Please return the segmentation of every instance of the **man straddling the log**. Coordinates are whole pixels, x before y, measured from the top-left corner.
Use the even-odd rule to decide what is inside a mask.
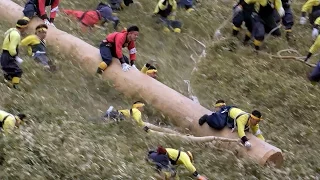
[[[20,68],[18,64],[22,63],[24,61],[22,59],[18,57],[18,47],[21,40],[21,33],[23,33],[27,28],[28,24],[28,20],[23,19],[19,19],[16,24],[16,28],[10,28],[5,34],[5,36],[2,48],[1,61],[1,66],[4,73],[4,80],[9,87],[19,90],[18,86],[23,72],[21,68]]]
[[[177,172],[174,169],[175,169],[180,165],[184,165],[187,170],[198,180],[206,180],[207,178],[199,174],[193,164],[193,156],[191,152],[189,151],[186,152],[179,150],[171,148],[164,148],[161,146],[159,146],[156,151],[149,151],[148,154],[148,159],[150,160],[157,165],[157,169],[159,173],[162,177],[167,179],[172,178],[179,179]],[[172,166],[176,166],[175,167],[173,170]],[[165,154],[168,158],[168,159],[164,156]]]
[[[310,80],[313,85],[314,85],[319,82],[320,82],[320,62],[319,60],[316,66],[308,76],[307,76],[309,80]],[[319,51],[320,47],[320,36],[318,35],[313,45],[310,47],[309,52],[305,59],[305,62],[308,62],[311,56],[318,51]]]
[[[316,0],[308,0],[302,7],[302,13],[300,19],[300,24],[305,25],[307,21],[307,13],[309,13],[309,23],[313,25],[315,20],[319,17],[320,17],[320,1]]]
[[[101,42],[100,47],[100,54],[103,60],[99,65],[96,73],[101,75],[106,68],[111,64],[112,60],[113,57],[119,59],[123,71],[127,71],[132,67],[136,68],[135,64],[134,66],[134,62],[136,59],[136,53],[135,42],[138,37],[139,33],[139,28],[136,26],[132,26],[125,30],[124,30],[120,32],[115,32],[107,35],[106,39]],[[127,47],[129,51],[130,57],[130,63],[128,58],[127,57],[123,55],[122,50],[123,47]]]
[[[110,106],[108,110],[106,112],[104,116],[104,118],[113,119],[117,121],[120,120],[124,120],[126,117],[126,119],[133,118],[140,127],[144,127],[144,130],[147,131],[150,129],[148,127],[144,125],[144,123],[142,119],[142,113],[144,110],[144,108],[145,104],[139,101],[135,101],[137,102],[134,102],[131,109],[116,110],[112,110],[115,108],[112,106]]]
[[[5,111],[1,110],[0,111],[0,128],[6,135],[12,133],[16,127],[19,128],[20,124],[22,124],[26,116],[25,114],[21,114],[13,115]]]
[[[155,8],[154,12],[154,16],[158,18],[157,23],[161,23],[165,26],[163,30],[165,32],[169,32],[172,30],[177,33],[180,33],[181,31],[182,23],[179,21],[175,20],[176,11],[177,7],[177,2],[174,0],[159,0],[159,1]]]
[[[96,10],[81,11],[77,10],[65,9],[62,11],[68,15],[76,17],[81,23],[82,24],[82,28],[83,30],[87,29],[87,27],[93,28],[94,26],[99,24],[103,26],[104,26],[105,23],[109,21],[113,22],[113,26],[114,30],[116,30],[119,23],[120,22],[118,17],[114,16],[114,14],[110,6],[111,5],[103,4],[105,3],[100,3],[96,9]]]
[[[206,115],[202,116],[199,120],[199,125],[201,126],[206,122],[210,127],[214,128],[218,127],[218,130],[222,129],[222,125],[227,126],[232,129],[232,132],[237,129],[238,134],[241,139],[241,141],[246,148],[251,148],[251,144],[245,134],[245,131],[247,131],[251,130],[252,133],[260,139],[264,141],[265,140],[259,127],[259,123],[262,119],[262,116],[260,112],[256,110],[252,111],[252,113],[247,113],[237,107],[227,106],[226,105],[223,100],[218,100],[215,106],[215,107],[217,111],[210,115]]]
[[[47,34],[48,26],[45,24],[41,24],[36,27],[34,35],[30,35],[26,37],[22,40],[20,45],[23,46],[28,46],[28,54],[33,57],[33,59],[37,62],[41,63],[46,69],[50,69],[51,68],[49,64],[51,62],[47,56],[46,51],[46,43],[45,39]]]
[[[258,8],[255,9],[255,12],[252,13],[252,17],[253,21],[252,22],[253,27],[252,32],[250,32],[246,33],[245,39],[245,43],[249,41],[251,38],[251,33],[254,38],[254,45],[256,50],[259,50],[265,37],[265,33],[270,33],[275,36],[281,36],[281,33],[274,16],[274,10],[278,10],[277,11],[282,19],[285,13],[281,0],[244,0],[238,5],[234,8],[234,13],[236,14],[244,10],[247,5],[258,3]]]
[[[44,22],[47,25],[55,26],[54,25],[53,23],[55,18],[58,11],[58,7],[60,2],[60,0],[29,0],[26,4],[24,10],[23,9],[24,16],[30,19],[35,15],[39,16]],[[51,6],[50,17],[51,18],[48,18],[45,8],[48,6]]]

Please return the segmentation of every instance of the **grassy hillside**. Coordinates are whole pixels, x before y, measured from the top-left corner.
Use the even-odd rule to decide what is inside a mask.
[[[260,124],[268,142],[284,150],[285,161],[282,168],[261,167],[252,162],[237,157],[225,150],[220,150],[201,144],[192,144],[175,140],[147,135],[130,122],[122,122],[118,124],[104,124],[96,119],[112,104],[116,107],[127,107],[135,100],[122,97],[121,93],[114,91],[108,84],[85,72],[78,65],[71,62],[72,57],[64,56],[49,49],[50,56],[58,63],[59,71],[55,73],[48,73],[22,52],[24,74],[22,84],[23,91],[19,92],[8,89],[4,84],[0,84],[0,105],[3,109],[13,112],[22,111],[30,115],[30,122],[21,129],[21,133],[14,137],[0,139],[1,156],[3,162],[0,168],[0,179],[152,179],[152,168],[145,163],[144,156],[147,149],[159,144],[193,151],[195,156],[195,165],[199,171],[211,179],[313,179],[320,172],[319,145],[318,135],[319,131],[319,86],[312,86],[306,79],[306,73],[312,69],[301,63],[289,60],[273,59],[262,53],[255,54],[250,46],[243,46],[238,39],[229,37],[231,24],[221,30],[226,40],[217,43],[212,36],[221,23],[228,18],[233,1],[203,1],[196,6],[198,11],[189,15],[180,10],[176,17],[184,22],[183,34],[164,34],[159,27],[154,25],[151,15],[156,1],[140,0],[143,9],[131,7],[119,13],[122,27],[136,23],[141,29],[138,45],[138,63],[140,67],[152,57],[158,61],[160,81],[187,96],[187,89],[183,80],[190,79],[195,93],[202,105],[209,108],[216,99],[223,99],[248,111],[258,109],[263,112],[265,121]],[[294,29],[294,40],[288,44],[285,39],[269,37],[261,50],[273,54],[282,49],[294,48],[304,55],[312,44],[311,35],[311,27],[296,25]],[[72,22],[61,13],[55,23],[57,27],[79,37],[96,47],[108,32],[98,29],[91,33],[85,34],[80,32],[76,22]],[[79,9],[94,8],[99,1],[90,0],[86,1],[62,1],[61,8]],[[196,57],[202,51],[201,46],[189,37],[191,36],[207,44],[206,55],[198,65],[198,71],[191,75],[194,63],[190,56]],[[149,106],[146,111],[146,119],[151,122],[163,122],[159,112]],[[297,22],[302,2],[295,2],[293,7]],[[13,25],[2,20],[0,34]],[[181,179],[191,179],[186,175],[182,175]],[[16,1],[23,6],[23,1]],[[316,56],[311,60],[316,63]]]

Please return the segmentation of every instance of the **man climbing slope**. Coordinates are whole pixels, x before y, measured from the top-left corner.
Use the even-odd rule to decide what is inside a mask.
[[[139,28],[136,26],[132,26],[125,30],[124,30],[120,32],[115,32],[107,35],[106,39],[101,42],[100,47],[100,54],[103,60],[99,65],[97,70],[97,74],[102,74],[111,63],[113,57],[119,59],[123,71],[128,71],[131,67],[132,66],[136,68],[135,64],[134,66],[134,62],[136,59],[136,54],[135,41],[137,40],[139,33]],[[130,63],[127,57],[123,55],[122,50],[123,47],[127,47],[129,51],[130,57]]]
[[[3,42],[1,58],[1,66],[4,73],[4,79],[7,85],[12,88],[19,90],[18,86],[23,72],[21,68],[20,68],[18,64],[22,63],[24,61],[22,59],[18,57],[18,47],[21,40],[21,34],[25,31],[27,27],[29,22],[25,19],[21,19],[17,21],[16,26],[15,28],[11,28],[5,33],[5,37]]]
[[[81,23],[83,25],[82,29],[85,30],[87,26],[88,27],[94,27],[94,26],[99,24],[103,26],[104,26],[105,23],[109,21],[113,22],[113,28],[116,30],[119,23],[119,18],[113,15],[113,12],[110,6],[103,3],[100,3],[97,8],[96,10],[81,11],[77,10],[65,9],[62,11],[68,15],[76,17]]]
[[[41,24],[36,27],[34,35],[30,35],[24,38],[21,42],[21,46],[28,46],[28,54],[34,58],[34,60],[42,64],[46,69],[50,69],[51,68],[49,64],[49,62],[52,66],[51,62],[47,56],[46,49],[46,43],[45,39],[47,34],[48,26],[45,24]]]
[[[252,19],[253,19],[252,23],[253,27],[252,31],[252,35],[254,38],[254,45],[256,50],[259,50],[265,37],[265,34],[271,32],[272,35],[276,36],[280,36],[282,34],[281,33],[278,27],[277,29],[277,24],[274,15],[274,11],[275,9],[279,13],[280,17],[283,17],[285,13],[281,0],[271,0],[273,1],[265,0],[245,0],[240,2],[240,4],[236,6],[234,10],[236,14],[247,9],[244,7],[250,6],[250,4],[255,4],[257,2],[258,6],[252,14]],[[251,32],[247,32],[244,42],[248,42],[251,38]]]
[[[176,168],[177,168],[181,165],[182,165],[198,180],[207,180],[207,178],[206,177],[199,174],[193,164],[193,156],[191,152],[189,151],[186,152],[179,150],[171,148],[164,148],[161,146],[159,146],[156,152],[158,154],[154,154],[154,152],[150,151],[148,153],[148,158],[149,158],[157,163],[161,163],[162,162],[156,162],[160,160],[164,160],[163,158],[159,158],[159,156],[163,155],[167,155],[169,158],[170,164]],[[174,177],[175,179],[179,179],[178,174],[169,173],[168,171],[164,171],[166,177]]]
[[[104,116],[105,118],[119,120],[124,120],[124,118],[130,119],[128,118],[133,118],[140,127],[144,127],[145,132],[146,131],[148,131],[148,127],[145,126],[144,125],[144,123],[142,119],[142,113],[144,110],[144,108],[145,104],[139,101],[135,101],[137,102],[134,102],[131,109],[115,110],[113,110],[114,107],[112,106],[111,105]]]
[[[308,73],[308,79],[312,82],[310,83],[315,84],[319,82],[320,82],[320,62],[319,60],[316,66],[312,71],[309,75]],[[319,51],[320,47],[320,36],[318,35],[313,45],[310,47],[309,52],[305,59],[305,62],[308,62],[311,56],[318,51]]]
[[[21,114],[13,115],[5,111],[1,110],[0,111],[0,129],[7,135],[13,132],[16,126],[18,128],[22,122],[23,122],[26,117],[26,115],[25,114]]]
[[[302,7],[301,11],[302,11],[300,19],[300,24],[304,25],[305,23],[306,25],[307,17],[307,13],[309,13],[309,23],[313,25],[315,20],[319,17],[320,17],[320,1],[316,0],[308,0]]]
[[[26,4],[24,10],[23,9],[24,16],[29,18],[30,19],[35,15],[39,16],[44,22],[47,25],[55,26],[54,25],[53,23],[55,18],[58,11],[58,7],[60,2],[60,0],[29,0]],[[45,9],[47,6],[51,6],[50,17],[49,19]]]
[[[157,70],[155,66],[153,66],[153,62],[155,61],[152,60],[150,61],[149,61],[142,67],[141,72],[151,77],[156,79],[157,77]]]
[[[228,125],[228,127],[232,129],[232,132],[237,129],[238,134],[241,139],[241,141],[246,148],[251,148],[251,144],[245,134],[245,131],[247,131],[251,130],[252,133],[260,139],[264,141],[265,140],[259,127],[259,123],[262,119],[262,115],[259,111],[255,110],[250,114],[250,113],[245,112],[237,107],[227,106],[223,103],[218,103],[215,105],[220,107],[219,111],[210,116],[206,115],[202,116],[199,120],[199,125],[202,126],[206,121],[210,127],[215,128],[214,124],[215,125],[218,124],[220,128],[221,126],[219,125],[223,124]]]
[[[174,0],[159,0],[158,4],[156,6],[154,11],[154,15],[158,18],[157,23],[161,23],[165,26],[163,30],[165,32],[169,32],[172,30],[177,33],[180,33],[182,24],[180,21],[175,20],[176,11],[177,7],[177,2]]]

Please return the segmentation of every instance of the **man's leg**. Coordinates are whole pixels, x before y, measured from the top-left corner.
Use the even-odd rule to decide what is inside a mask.
[[[108,47],[106,43],[101,43],[100,46],[99,51],[100,49],[100,54],[103,61],[100,63],[97,69],[97,73],[100,74],[102,74],[105,69],[106,71],[107,66],[109,66],[111,64],[112,60],[112,55],[110,47]]]
[[[175,21],[170,21],[171,27],[172,27],[174,32],[178,33],[182,33],[181,32],[182,23],[180,21],[174,20]]]
[[[265,32],[264,23],[263,25],[262,20],[259,15],[255,14],[254,14],[252,19],[253,29],[252,34],[254,38],[254,45],[256,50],[259,50],[261,45],[262,45],[262,43],[264,39]]]
[[[247,43],[251,38],[251,34],[253,30],[253,24],[252,15],[252,11],[248,11],[243,12],[243,17],[245,24],[245,25],[247,29],[244,41],[244,44],[248,44]]]
[[[310,12],[309,18],[310,24],[314,25],[314,21],[319,17],[320,17],[320,10],[316,10],[318,11],[315,11],[311,13]]]
[[[282,17],[282,22],[285,27],[286,35],[287,40],[289,40],[291,36],[292,31],[292,27],[294,24],[294,20],[291,8],[290,7],[290,6],[286,8],[284,8],[285,12],[285,14],[283,18]]]
[[[265,29],[266,34],[267,33],[271,33],[271,35],[276,36],[281,36],[281,32],[279,27],[273,15],[269,15],[269,16],[262,17]]]
[[[316,83],[320,81],[320,61],[319,61],[316,66],[309,75],[308,78],[312,83]]]
[[[26,4],[24,9],[23,12],[24,16],[29,18],[30,19],[38,13],[38,10],[34,1],[35,0],[29,0]]]
[[[244,20],[244,12],[240,12],[238,13],[234,16],[232,20],[233,26],[233,30],[232,32],[233,36],[237,36],[241,28],[241,26]]]
[[[3,52],[1,58],[1,62],[2,70],[4,71],[5,75],[5,79],[8,86],[17,89],[19,89],[18,86],[19,85],[22,74],[23,73],[21,68],[18,65],[14,57],[10,56],[9,52]]]

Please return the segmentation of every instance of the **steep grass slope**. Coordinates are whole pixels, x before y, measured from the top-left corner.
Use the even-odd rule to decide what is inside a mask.
[[[195,153],[197,169],[212,179],[314,179],[320,169],[319,150],[320,146],[318,138],[319,130],[319,86],[311,86],[304,76],[311,69],[299,62],[273,59],[261,53],[256,55],[249,47],[243,46],[237,38],[229,38],[230,24],[221,31],[228,38],[217,45],[212,37],[215,30],[230,14],[230,8],[234,2],[204,1],[198,5],[198,11],[190,15],[179,10],[177,18],[183,20],[185,34],[164,34],[159,27],[155,26],[151,15],[156,1],[141,0],[143,9],[131,7],[119,14],[123,27],[136,23],[141,29],[138,45],[138,65],[142,66],[146,61],[152,58],[157,59],[160,73],[160,81],[182,93],[188,95],[183,79],[191,79],[194,90],[202,105],[209,107],[217,99],[221,98],[246,110],[259,109],[264,113],[264,120],[261,125],[267,141],[284,150],[285,160],[284,166],[280,169],[269,167],[260,167],[254,163],[240,159],[225,151],[216,150],[206,146],[150,136],[143,133],[130,122],[123,122],[118,125],[108,125],[90,121],[98,118],[108,105],[127,107],[134,100],[126,99],[108,85],[82,70],[77,64],[72,64],[69,57],[50,51],[51,55],[61,69],[55,73],[46,73],[29,58],[22,56],[26,61],[23,66],[25,72],[22,84],[23,92],[12,91],[2,84],[1,89],[1,107],[12,112],[19,110],[30,114],[31,122],[24,127],[21,134],[11,138],[1,138],[0,143],[5,160],[0,169],[0,179],[151,179],[152,169],[143,160],[147,148],[160,144],[177,148],[191,149]],[[299,50],[301,54],[305,54],[312,43],[310,35],[310,27],[296,25],[293,32],[295,41],[288,43],[283,39],[268,38],[262,51],[275,54],[278,50],[292,48]],[[92,44],[97,46],[106,33],[101,30],[86,34],[80,32],[75,22],[70,22],[68,17],[61,14],[56,21],[57,27],[83,39]],[[188,36],[194,37],[207,44],[206,57],[202,58],[197,70],[193,75],[189,74],[195,66],[189,55],[202,52],[201,46]],[[94,8],[99,1],[76,2],[62,1],[61,8],[85,9]],[[146,113],[150,122],[162,121],[160,113],[149,107]],[[294,2],[294,12],[298,17],[302,2]],[[1,22],[1,34],[12,25]],[[15,1],[22,5],[23,1]],[[186,175],[181,179],[189,179]]]

